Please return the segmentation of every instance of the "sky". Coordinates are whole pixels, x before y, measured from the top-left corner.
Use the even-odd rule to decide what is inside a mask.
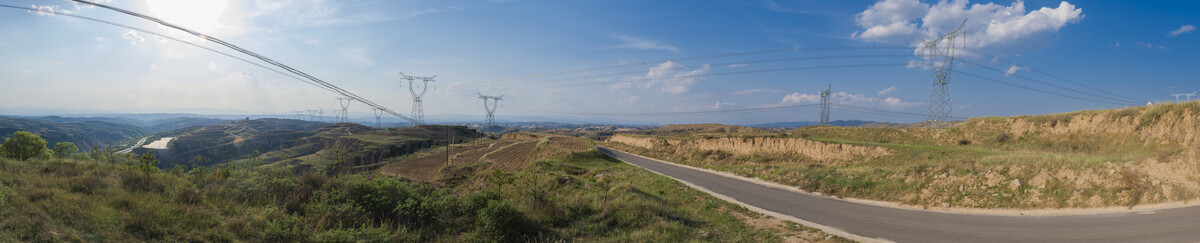
[[[557,121],[648,124],[701,123],[746,124],[819,120],[820,91],[830,87],[831,120],[866,120],[909,123],[923,121],[929,105],[934,71],[919,46],[963,25],[963,32],[952,44],[956,47],[949,84],[955,118],[1040,114],[1124,107],[1175,99],[1169,94],[1200,91],[1200,30],[1200,1],[943,1],[892,0],[870,1],[621,1],[489,1],[423,0],[391,1],[258,0],[102,0],[103,4],[142,13],[218,38],[286,64],[402,114],[410,115],[414,98],[401,74],[436,78],[422,100],[427,119],[484,120],[484,107],[479,95],[503,96],[495,118],[501,121]],[[0,9],[0,114],[109,113],[289,114],[318,108],[329,115],[339,106],[336,94],[270,70],[184,43],[193,43],[248,60],[252,58],[185,33],[106,9],[61,0],[13,1],[0,3],[40,10]],[[371,108],[356,102],[348,107],[352,117],[373,119]],[[63,15],[85,16],[150,31],[144,32]]]

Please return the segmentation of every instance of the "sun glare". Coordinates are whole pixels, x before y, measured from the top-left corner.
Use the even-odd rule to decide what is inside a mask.
[[[147,0],[146,3],[152,16],[156,17],[183,27],[204,33],[210,34],[221,29],[220,17],[229,5],[227,0],[174,0],[170,1],[152,0]]]

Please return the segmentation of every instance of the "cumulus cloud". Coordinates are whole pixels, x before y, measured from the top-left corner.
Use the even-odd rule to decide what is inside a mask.
[[[28,11],[40,15],[55,15],[56,13],[63,14],[68,14],[72,13],[72,11],[64,9],[57,5],[31,5],[31,8],[37,11]]]
[[[623,42],[619,45],[615,47],[622,48],[640,50],[661,50],[678,51],[678,48],[670,45],[660,43],[659,41],[654,41],[636,37],[631,36],[620,35],[618,36],[612,37],[617,40]]]
[[[736,103],[728,102],[724,102],[718,101],[713,105],[708,107],[709,109],[714,110],[720,110],[721,108],[736,107]]]
[[[1029,69],[1029,67],[1027,66],[1023,67],[1013,64],[1004,72],[1005,76],[1010,76],[1021,70],[1025,70],[1028,71]]]
[[[679,94],[689,91],[694,84],[703,79],[702,76],[710,70],[711,66],[707,64],[702,65],[697,68],[691,68],[672,61],[667,61],[657,66],[649,69],[646,75],[642,76],[627,78],[611,86],[610,89],[615,90],[633,87],[633,83],[638,82],[645,82],[639,86],[643,89],[652,89],[657,87],[659,92],[667,94]]]
[[[831,103],[857,106],[891,108],[909,108],[918,106],[922,104],[918,102],[906,102],[898,98],[892,97],[873,97],[862,94],[850,94],[852,93],[842,92],[831,93],[830,99]],[[821,102],[821,98],[819,93],[803,93],[795,92],[784,97],[778,104],[768,105],[768,107],[773,107],[800,104],[817,104]]]
[[[122,35],[122,39],[128,40],[132,45],[137,45],[145,42],[145,38],[139,36],[138,32],[134,31],[135,30],[130,30]]]
[[[884,95],[892,92],[899,89],[899,88],[895,86],[891,86],[882,90],[877,93],[879,96],[883,96]]]
[[[1075,23],[1084,18],[1082,9],[1064,1],[1054,8],[1045,7],[1027,12],[1023,1],[1016,1],[1007,6],[994,3],[968,5],[968,1],[964,0],[941,1],[933,5],[926,4],[916,0],[882,0],[870,6],[862,12],[856,15],[855,21],[863,30],[852,33],[851,38],[869,42],[916,44],[957,28],[963,19],[969,19],[963,27],[966,33],[962,39],[967,48],[991,52],[1012,51],[1021,49],[1046,40],[1060,29],[1068,24]]]
[[[641,99],[637,96],[630,96],[629,98],[622,100],[618,102],[618,105],[623,105],[621,106],[627,105],[631,105],[639,101]]]
[[[1195,30],[1196,28],[1192,25],[1188,24],[1190,25],[1184,25],[1179,28],[1179,29],[1172,31],[1167,34],[1167,36],[1172,37],[1178,36],[1182,34],[1188,33]]]

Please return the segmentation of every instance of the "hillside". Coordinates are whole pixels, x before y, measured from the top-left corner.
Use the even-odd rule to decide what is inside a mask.
[[[760,124],[748,125],[748,127],[765,128],[792,128],[812,126],[819,125],[821,122],[809,121],[805,121],[801,122],[784,122],[764,123]],[[878,122],[857,120],[836,120],[830,122],[830,125],[835,126],[852,127],[856,126],[860,126],[870,124],[878,124]]]
[[[586,139],[542,134],[513,134],[499,140],[474,141],[453,146],[466,147],[499,142],[533,145],[529,149],[513,150],[498,148],[487,150],[501,159],[461,160],[452,167],[436,169],[442,179],[431,181],[389,176],[384,171],[364,171],[353,173],[333,167],[297,172],[288,168],[283,161],[262,165],[175,168],[161,171],[133,159],[99,153],[100,158],[59,159],[22,161],[0,158],[0,239],[35,242],[376,242],[528,242],[587,241],[616,242],[645,241],[680,242],[707,241],[731,242],[820,241],[839,242],[844,240],[810,228],[764,216],[704,194],[665,177],[614,160],[592,149]],[[356,139],[397,142],[457,127],[424,126],[412,129],[370,134]],[[362,134],[361,128],[339,124],[312,131],[321,136],[350,132]],[[409,158],[417,161],[440,148],[424,149]]]
[[[60,142],[73,142],[82,150],[91,150],[94,146],[102,149],[107,146],[130,141],[149,134],[147,130],[139,126],[130,124],[88,119],[76,119],[57,117],[47,117],[30,119],[13,117],[2,117],[0,121],[0,139],[10,137],[15,131],[27,131],[43,137],[51,145]]]
[[[614,136],[608,143],[618,148],[657,158],[793,185],[806,190],[841,196],[890,201],[926,207],[1012,208],[1076,208],[1137,205],[1200,199],[1200,155],[1195,148],[1200,146],[1200,102],[1182,103],[1032,116],[974,118],[947,129],[843,127],[810,127],[794,129],[782,134],[756,134],[732,133],[685,137],[636,134]],[[852,152],[858,150],[880,151],[868,153]]]

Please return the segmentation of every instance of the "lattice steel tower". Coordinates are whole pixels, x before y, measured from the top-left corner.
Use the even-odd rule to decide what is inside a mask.
[[[374,114],[376,119],[375,118],[376,124],[375,122],[377,128],[383,128],[381,122],[381,117],[384,113],[384,111],[380,109],[376,108],[372,108],[373,114]]]
[[[337,98],[339,102],[339,104],[341,108],[339,120],[343,123],[348,121],[348,107],[350,104],[352,100],[351,98]]]
[[[419,77],[406,75],[401,72],[402,80],[408,80],[410,91],[413,96],[413,105],[412,112],[413,126],[424,124],[423,113],[422,98],[428,89],[430,82],[434,82],[436,75],[428,77]],[[414,80],[421,80],[421,92],[417,92],[414,84]]]
[[[967,20],[965,19],[955,30],[951,31],[936,39],[930,40],[922,44],[921,51],[923,55],[923,61],[927,63],[931,68],[933,79],[927,117],[926,126],[933,128],[944,128],[949,126],[953,120],[952,111],[953,108],[949,85],[953,62],[955,57],[954,51],[955,47],[955,39],[965,33],[963,27]]]
[[[486,96],[478,93],[480,99],[483,99],[483,103],[485,110],[487,118],[486,119],[485,131],[490,129],[495,125],[494,115],[499,103],[502,99],[503,95],[499,96]],[[490,107],[488,100],[492,100]]]
[[[828,88],[820,93],[821,98],[822,102],[821,110],[820,123],[822,125],[830,125],[830,120],[829,115],[830,105],[829,101],[831,93],[831,83]]]

